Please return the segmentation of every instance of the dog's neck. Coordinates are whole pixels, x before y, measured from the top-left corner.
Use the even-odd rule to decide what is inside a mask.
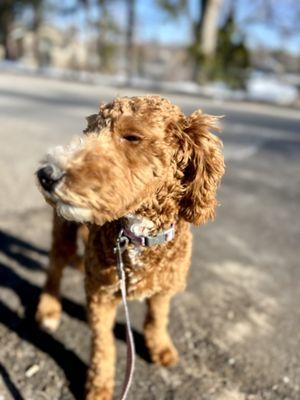
[[[177,224],[179,217],[179,206],[182,187],[179,179],[174,181],[173,175],[171,180],[165,182],[157,191],[155,195],[143,203],[135,210],[126,217],[127,224],[135,224],[134,228],[142,232],[139,234],[156,234],[163,230],[169,229],[172,224]]]

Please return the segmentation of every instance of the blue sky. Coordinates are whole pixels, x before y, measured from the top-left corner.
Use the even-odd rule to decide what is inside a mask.
[[[151,39],[158,40],[165,43],[187,43],[191,34],[191,28],[187,18],[183,16],[174,21],[161,12],[158,8],[154,6],[155,1],[147,0],[137,1],[138,25],[138,35],[144,39]],[[260,13],[256,10],[250,8],[251,1],[245,0],[224,0],[223,5],[223,14],[227,13],[230,3],[234,3],[239,30],[245,34],[248,44],[252,47],[256,47],[262,45],[273,48],[287,48],[294,52],[300,52],[300,28],[298,28],[298,32],[291,36],[285,37],[279,32],[275,25],[267,25],[259,21],[252,21],[250,25],[246,25],[242,22],[250,15],[255,15]],[[281,2],[277,0],[277,3],[273,0],[275,13],[274,18],[283,17],[287,22],[291,17],[293,10],[293,1],[287,0]],[[190,15],[198,15],[198,0],[189,0]],[[278,7],[279,3],[282,6]]]
[[[191,28],[187,18],[183,16],[175,20],[175,21],[165,15],[156,7],[154,7],[155,1],[146,0],[136,2],[138,6],[137,10],[139,19],[138,28],[138,33],[144,39],[151,39],[158,40],[165,43],[185,43],[189,40],[191,33]],[[294,52],[300,52],[300,28],[298,28],[298,32],[288,38],[283,36],[278,30],[275,25],[267,25],[259,21],[253,21],[248,25],[242,24],[250,13],[255,15],[256,9],[252,10],[248,0],[231,0],[234,1],[239,30],[245,34],[248,43],[252,48],[261,45],[273,48],[287,48]],[[281,1],[277,0],[276,7],[278,15],[283,14],[287,21],[292,11],[291,5],[289,0]],[[197,0],[189,0],[191,15],[197,15],[198,11]],[[229,0],[224,0],[223,7],[223,15],[227,12],[230,5]],[[277,6],[281,2],[281,9]]]
[[[228,11],[229,8],[233,3],[239,31],[244,34],[248,45],[253,48],[258,46],[262,46],[276,49],[283,48],[298,54],[300,53],[300,29],[294,30],[293,35],[284,36],[277,26],[260,21],[260,16],[264,16],[264,10],[257,8],[260,0],[223,0],[223,6],[220,18],[222,20]],[[156,41],[169,44],[185,44],[189,43],[191,36],[191,25],[188,18],[183,14],[175,20],[169,17],[158,8],[155,0],[136,0],[137,8],[136,40]],[[296,2],[298,1],[300,5],[300,0],[287,0],[283,1],[277,0],[269,0],[273,5],[274,17],[280,24],[288,27],[296,17],[294,10]],[[111,10],[116,20],[121,26],[125,26],[126,14],[124,2],[120,1],[111,2]],[[66,18],[60,18],[59,24],[64,26],[68,23],[72,23],[77,25],[83,27],[84,23],[84,12],[80,12],[75,15]],[[198,0],[189,0],[189,5],[190,15],[194,16],[198,14]],[[89,11],[90,16],[97,18],[95,7]],[[65,0],[65,3],[73,4],[74,0]],[[251,23],[246,23],[250,16],[252,16]],[[300,19],[300,6],[298,8]],[[58,0],[51,0],[55,3]]]

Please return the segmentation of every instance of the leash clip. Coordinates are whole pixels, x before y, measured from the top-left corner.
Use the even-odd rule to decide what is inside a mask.
[[[123,279],[124,271],[124,266],[123,262],[122,257],[123,252],[125,251],[129,243],[129,239],[125,236],[123,236],[123,229],[121,229],[116,240],[116,244],[113,250],[117,257],[117,269],[118,275],[121,280]]]
[[[123,229],[121,229],[116,240],[116,244],[114,248],[114,254],[116,254],[119,252],[123,253],[126,249],[129,243],[129,239],[125,236],[123,234]]]

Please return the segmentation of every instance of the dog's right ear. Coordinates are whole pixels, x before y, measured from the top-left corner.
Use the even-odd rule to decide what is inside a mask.
[[[86,129],[83,130],[83,133],[86,134],[92,132],[94,132],[98,130],[98,122],[99,114],[93,114],[91,115],[86,117],[87,123],[87,125]]]
[[[182,181],[183,194],[180,203],[180,215],[187,221],[196,225],[202,224],[214,218],[217,203],[216,198],[216,192],[221,179],[224,173],[224,160],[222,152],[222,142],[218,137],[211,133],[211,129],[217,129],[217,122],[218,118],[204,114],[200,111],[197,111],[186,118],[183,128],[181,130],[181,170],[183,174]]]

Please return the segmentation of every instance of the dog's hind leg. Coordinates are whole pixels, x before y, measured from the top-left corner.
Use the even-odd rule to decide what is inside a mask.
[[[178,353],[168,333],[168,326],[170,303],[172,295],[168,293],[158,293],[146,300],[148,308],[144,326],[145,340],[150,353],[151,358],[153,362],[165,366],[169,366],[177,364],[178,360]]]
[[[36,319],[43,328],[53,331],[58,327],[61,316],[61,304],[59,298],[59,292],[63,269],[77,258],[77,232],[79,225],[62,219],[54,212],[52,236],[52,242],[49,260],[49,267],[45,285],[38,304],[36,315]]]

